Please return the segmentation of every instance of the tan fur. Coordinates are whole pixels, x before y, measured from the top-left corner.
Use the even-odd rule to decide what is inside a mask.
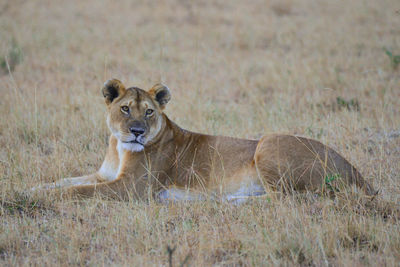
[[[260,140],[249,140],[220,136],[205,135],[184,130],[168,119],[162,110],[171,97],[168,88],[160,84],[156,85],[147,92],[138,88],[125,89],[120,81],[114,79],[106,82],[103,91],[108,111],[107,122],[112,133],[109,140],[109,146],[104,162],[97,173],[88,176],[64,179],[52,184],[46,184],[41,187],[50,189],[61,188],[74,195],[91,196],[97,193],[111,197],[125,199],[131,198],[142,199],[151,196],[163,196],[170,199],[172,194],[186,192],[188,199],[201,199],[207,196],[229,200],[261,194],[259,188],[278,188],[284,191],[297,190],[310,190],[318,192],[326,190],[335,190],[340,183],[357,185],[369,195],[375,194],[373,189],[350,163],[332,149],[315,140],[289,135],[273,135],[265,136]],[[135,135],[129,131],[133,127],[144,129],[144,133],[135,139]],[[125,113],[123,106],[129,106],[129,114]],[[142,142],[133,143],[132,139]]]

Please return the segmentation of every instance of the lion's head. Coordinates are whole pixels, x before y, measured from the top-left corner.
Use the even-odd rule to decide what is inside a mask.
[[[162,129],[164,121],[162,114],[165,107],[171,97],[169,89],[165,86],[161,84],[157,84],[147,91],[135,87],[127,88],[117,79],[110,79],[104,85],[102,92],[108,109],[107,122],[108,126],[113,134],[120,142],[123,149],[130,150],[136,152],[142,151],[146,145],[149,145],[155,142],[158,135]]]

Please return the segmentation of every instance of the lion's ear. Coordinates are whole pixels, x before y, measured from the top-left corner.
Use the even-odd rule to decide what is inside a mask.
[[[119,80],[115,79],[110,79],[104,83],[104,87],[102,88],[102,92],[105,99],[106,104],[108,105],[112,103],[114,99],[121,95],[122,94],[126,91],[125,86]]]
[[[158,103],[161,109],[164,109],[166,105],[169,101],[171,98],[171,96],[170,91],[168,87],[162,84],[157,84],[153,86],[148,92]]]

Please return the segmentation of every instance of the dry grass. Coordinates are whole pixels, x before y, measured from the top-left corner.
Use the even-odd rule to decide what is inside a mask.
[[[58,1],[43,1],[0,1],[0,215],[0,265],[118,265],[135,266],[168,264],[167,246],[177,246],[172,258],[175,267],[184,262],[192,266],[217,265],[349,265],[394,266],[400,263],[400,229],[398,213],[382,212],[386,203],[395,209],[400,202],[400,73],[383,48],[400,55],[400,3],[396,0],[370,1],[195,1]],[[304,195],[298,195],[259,199],[237,207],[214,202],[178,203],[167,206],[156,203],[107,201],[95,198],[84,201],[59,200],[52,195],[36,198],[22,193],[38,183],[94,172],[100,165],[105,151],[108,132],[105,122],[105,109],[100,91],[102,83],[113,76],[128,84],[146,88],[161,80],[172,89],[173,99],[165,112],[182,127],[207,133],[259,139],[265,133],[280,132],[293,133],[316,138],[333,147],[355,164],[368,180],[381,191],[377,204],[362,203],[356,198],[335,200]]]

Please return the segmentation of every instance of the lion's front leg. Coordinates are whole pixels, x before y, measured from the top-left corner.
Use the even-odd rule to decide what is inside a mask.
[[[98,183],[104,182],[105,181],[98,173],[94,173],[94,174],[78,177],[68,178],[62,179],[53,183],[48,183],[32,188],[33,191],[40,190],[46,190],[59,188],[76,186],[87,185],[92,185]]]
[[[148,196],[152,196],[152,186],[149,182],[146,175],[136,178],[126,175],[120,175],[118,178],[112,181],[107,181],[99,183],[91,184],[85,184],[68,187],[64,192],[71,196],[84,197],[92,197],[96,194],[106,197],[120,200],[139,199],[144,199]]]

